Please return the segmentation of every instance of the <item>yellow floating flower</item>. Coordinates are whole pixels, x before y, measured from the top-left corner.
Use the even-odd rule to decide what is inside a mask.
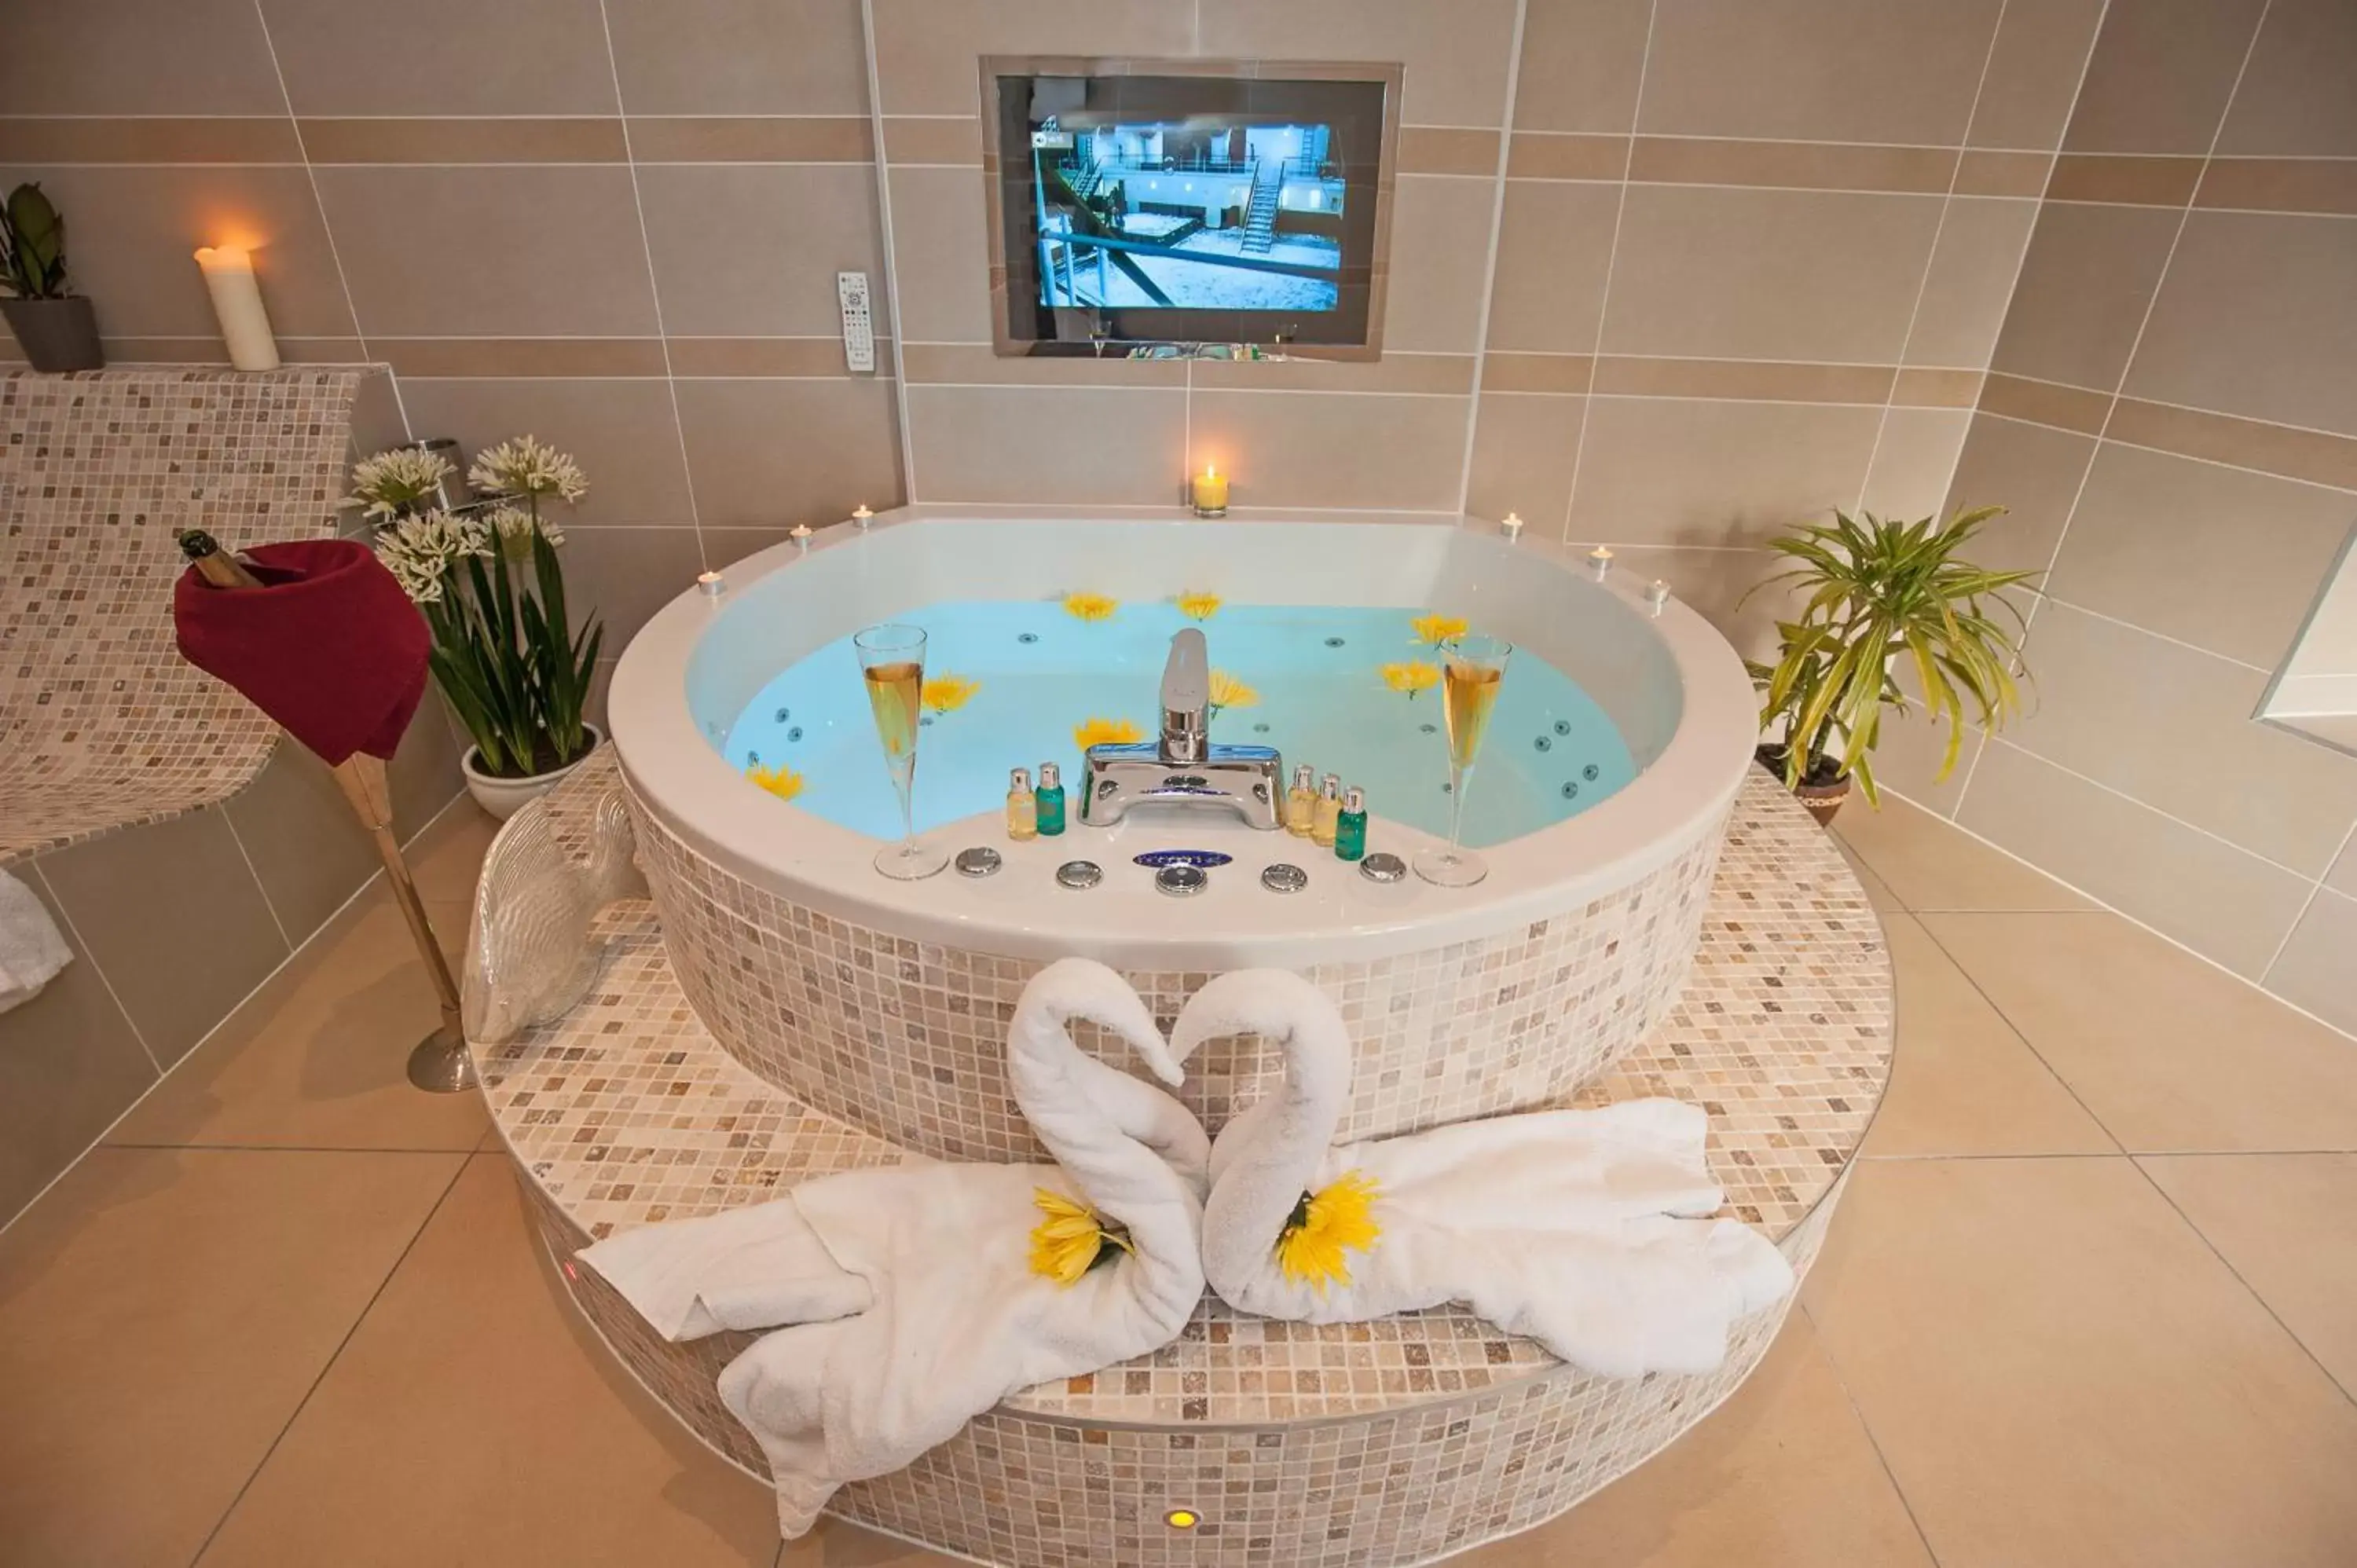
[[[1111,618],[1118,608],[1118,601],[1109,596],[1089,593],[1073,593],[1064,597],[1063,607],[1067,613],[1085,622],[1100,622]]]
[[[1215,711],[1230,707],[1256,705],[1260,699],[1256,690],[1227,671],[1213,670],[1209,676],[1209,706]]]
[[[766,767],[756,764],[747,768],[744,775],[747,779],[781,800],[791,800],[803,790],[805,781],[802,776],[785,766]]]
[[[933,712],[946,714],[961,708],[982,688],[980,681],[953,674],[943,674],[924,680],[920,697],[923,707]]]
[[[1351,1283],[1347,1251],[1370,1251],[1381,1236],[1381,1227],[1372,1218],[1372,1206],[1379,1191],[1374,1182],[1355,1169],[1316,1194],[1304,1193],[1279,1235],[1275,1250],[1280,1271],[1290,1280],[1312,1284],[1322,1295],[1329,1283]]]
[[[1076,746],[1082,750],[1098,744],[1124,744],[1138,742],[1142,736],[1135,725],[1128,721],[1092,716],[1075,726],[1072,733]]]
[[[1106,1224],[1093,1209],[1045,1187],[1034,1187],[1034,1206],[1046,1217],[1030,1233],[1029,1270],[1065,1287],[1076,1283],[1091,1269],[1112,1260],[1116,1252],[1134,1251],[1133,1244],[1123,1227]]]
[[[1220,596],[1205,592],[1187,592],[1178,596],[1175,602],[1178,608],[1185,615],[1198,621],[1209,619],[1218,612],[1224,602]]]
[[[1413,620],[1410,625],[1417,641],[1436,648],[1451,639],[1463,636],[1469,628],[1465,618],[1432,614],[1427,614]]]
[[[1384,682],[1392,691],[1406,694],[1412,699],[1419,693],[1436,685],[1440,681],[1440,671],[1437,666],[1419,660],[1383,664],[1381,673]]]

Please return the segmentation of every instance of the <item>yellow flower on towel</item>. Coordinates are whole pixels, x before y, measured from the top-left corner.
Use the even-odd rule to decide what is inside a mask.
[[[1372,1207],[1380,1190],[1365,1174],[1353,1169],[1316,1194],[1304,1193],[1276,1240],[1275,1253],[1281,1272],[1290,1281],[1310,1283],[1322,1294],[1329,1283],[1351,1283],[1347,1251],[1370,1251],[1381,1237],[1381,1227],[1372,1217]]]
[[[1134,1252],[1134,1246],[1125,1228],[1105,1222],[1093,1209],[1048,1187],[1035,1186],[1033,1204],[1046,1217],[1030,1233],[1029,1270],[1065,1287],[1076,1283],[1091,1269],[1112,1261],[1117,1252]]]
[[[945,673],[924,680],[920,699],[923,707],[932,712],[944,714],[955,711],[964,705],[982,687],[978,680]]]
[[[744,776],[752,783],[782,800],[791,800],[803,790],[805,780],[802,775],[784,766],[767,767],[756,764],[747,768]]]
[[[1257,705],[1260,699],[1257,691],[1228,671],[1214,670],[1209,675],[1208,702],[1212,716],[1224,708]]]
[[[1118,601],[1109,596],[1090,593],[1071,593],[1063,599],[1063,607],[1067,613],[1084,622],[1101,622],[1111,618],[1118,609]]]
[[[1427,614],[1413,620],[1410,625],[1417,641],[1435,648],[1452,639],[1463,636],[1468,628],[1468,622],[1462,618],[1448,617],[1437,614]]]
[[[1072,733],[1076,746],[1085,752],[1090,746],[1099,744],[1125,744],[1136,742],[1142,737],[1138,727],[1129,721],[1092,716],[1075,726]]]
[[[1208,620],[1219,611],[1224,602],[1220,596],[1205,592],[1187,592],[1178,596],[1175,602],[1181,613],[1197,621]]]
[[[1382,668],[1382,676],[1384,682],[1392,691],[1404,693],[1412,699],[1420,692],[1430,689],[1440,681],[1440,671],[1437,666],[1419,660],[1385,664]]]

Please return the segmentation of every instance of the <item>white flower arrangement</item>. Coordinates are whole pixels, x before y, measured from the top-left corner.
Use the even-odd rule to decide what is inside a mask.
[[[483,515],[479,522],[488,539],[496,541],[500,551],[511,563],[528,560],[532,553],[532,536],[535,531],[553,545],[563,546],[565,538],[560,527],[551,521],[536,517],[531,510],[510,504],[500,504]]]
[[[468,481],[479,490],[498,495],[521,495],[534,498],[554,495],[569,503],[578,502],[587,494],[587,479],[572,458],[527,435],[511,439],[478,456],[468,473]]]
[[[375,552],[413,602],[423,605],[442,603],[454,569],[466,558],[490,554],[489,532],[480,521],[455,518],[438,509],[403,517],[379,532]]]
[[[419,503],[438,498],[440,484],[456,470],[437,454],[416,447],[393,448],[360,461],[352,472],[354,493],[339,503],[343,508],[360,507],[364,516],[382,523],[415,510]]]

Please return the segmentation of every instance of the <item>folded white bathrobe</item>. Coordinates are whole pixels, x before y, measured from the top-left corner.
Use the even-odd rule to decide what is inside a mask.
[[[1732,1320],[1783,1298],[1794,1282],[1789,1264],[1767,1239],[1738,1221],[1706,1219],[1723,1202],[1703,1163],[1707,1120],[1701,1109],[1665,1100],[1505,1116],[1329,1148],[1350,1088],[1351,1047],[1339,1013],[1318,988],[1289,972],[1265,971],[1227,974],[1205,985],[1181,1014],[1172,1043],[1182,1058],[1206,1038],[1254,1033],[1282,1044],[1287,1067],[1285,1085],[1230,1122],[1215,1144],[1204,1225],[1205,1271],[1212,1290],[1241,1311],[1311,1323],[1355,1321],[1455,1302],[1583,1369],[1610,1376],[1708,1371],[1722,1363]],[[1318,1285],[1286,1277],[1277,1263],[1276,1241],[1298,1201],[1355,1170],[1375,1185],[1372,1216],[1381,1232],[1370,1249],[1347,1254],[1351,1281]]]
[[[0,872],[0,1013],[33,999],[72,958],[72,952],[39,899],[27,886],[9,873]]]
[[[1137,994],[1114,972],[1083,961],[1060,961],[1028,986],[1010,1026],[1009,1069],[1017,1099],[1060,1165],[914,1164],[838,1174],[802,1184],[780,1199],[733,1213],[624,1232],[579,1254],[669,1338],[784,1324],[732,1360],[718,1380],[725,1403],[760,1442],[776,1483],[783,1534],[805,1533],[838,1486],[898,1470],[1010,1393],[1148,1353],[1175,1338],[1201,1297],[1200,1201],[1208,1148],[1200,1123],[1171,1096],[1081,1052],[1067,1034],[1068,1020],[1083,1016],[1118,1033],[1169,1083],[1179,1071]],[[1126,1226],[1135,1249],[1064,1287],[1030,1271],[1037,1187],[1064,1192]]]

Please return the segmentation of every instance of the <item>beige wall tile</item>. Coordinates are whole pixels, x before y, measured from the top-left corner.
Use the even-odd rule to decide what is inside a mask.
[[[1598,397],[1591,408],[1570,525],[1573,538],[1719,546],[1760,542],[1799,519],[1853,504],[1863,481],[1881,413],[1878,407]]]
[[[134,0],[83,0],[65,5],[10,5],[0,9],[0,102],[11,114],[283,114],[285,106],[256,8],[246,0],[191,0],[160,8]]]
[[[2352,837],[2351,843],[2345,847],[2332,871],[2326,879],[2327,886],[2357,899],[2357,837]]]
[[[645,336],[656,331],[656,313],[630,170],[612,166],[328,168],[314,173],[364,334],[392,335]],[[500,236],[498,243],[469,246],[464,266],[420,266],[416,257],[420,213],[444,232]]]
[[[1497,520],[1512,510],[1521,515],[1536,537],[1560,537],[1566,521],[1579,440],[1582,399],[1575,396],[1528,394],[1485,391],[1480,401],[1465,510],[1475,516]]]
[[[1497,192],[1494,179],[1404,176],[1396,181],[1391,233],[1390,270],[1383,341],[1385,349],[1469,354],[1480,346],[1481,305],[1489,272],[1489,237]]]
[[[2344,490],[2357,490],[2357,438],[2124,397],[2117,400],[2104,433],[2109,440],[2252,469]]]
[[[1978,411],[2093,437],[2103,435],[2116,403],[2113,394],[2012,375],[1994,370],[1985,377]]]
[[[2347,1038],[2294,1012],[2255,987],[2115,915],[1927,916],[1924,923],[2017,1029],[2129,1150],[2143,1152],[2309,1149],[2340,1144],[2357,1108],[2357,1069]]]
[[[2063,145],[2075,151],[2203,154],[2214,135],[2267,0],[2113,0],[2106,12]]]
[[[1944,720],[1931,723],[1918,707],[1905,714],[1886,711],[1871,765],[1887,810],[1900,800],[1932,816],[1944,819],[1952,816],[1985,738],[1979,731],[1968,727],[1961,741],[1957,759],[1952,767],[1947,760],[1948,730]]]
[[[2357,435],[2357,378],[2349,371],[2357,339],[2357,224],[2341,219],[2198,211],[2189,216],[2124,389],[2129,395]]]
[[[470,458],[484,447],[519,434],[531,434],[574,455],[587,474],[591,489],[566,519],[583,525],[689,525],[694,521],[670,392],[661,380],[587,380],[575,381],[439,380],[403,378],[402,392],[413,429],[421,436],[453,435]]]
[[[1279,6],[1256,0],[1199,0],[1197,54],[1215,58],[1399,61],[1405,64],[1402,122],[1427,125],[1492,126],[1503,124],[1505,91],[1516,6],[1509,0],[1474,0],[1438,8],[1422,0],[1299,0]]]
[[[1980,371],[1920,367],[1900,368],[1893,381],[1891,402],[1895,407],[1971,412],[1977,406],[1988,378]]]
[[[2025,648],[2025,661],[2036,682],[2029,714],[2010,734],[2023,747],[2312,878],[2324,875],[2357,812],[2357,758],[2254,720],[2268,675],[2078,610],[2063,602],[2041,606]]]
[[[1628,178],[1645,182],[1946,195],[1957,170],[1958,156],[1949,148],[1843,145],[1814,142],[1754,141],[1684,136],[1642,135],[1635,140]]]
[[[0,1224],[5,1224],[155,1081],[158,1074],[100,972],[74,938],[36,871],[21,865],[12,868],[38,898],[75,954],[72,961],[35,997],[0,1015]]]
[[[689,116],[632,116],[629,122],[631,155],[640,165],[671,163],[848,163],[873,165],[875,155],[872,127],[865,117],[828,116],[824,117]]]
[[[1959,823],[2243,975],[2256,977],[2296,918],[2309,885],[2295,875],[2065,771],[2001,739],[1983,754],[1956,813]]]
[[[629,160],[622,120],[612,117],[415,118],[307,118],[299,122],[303,154],[314,164],[414,164],[625,163]]]
[[[381,338],[371,347],[401,380],[457,378],[554,379],[662,378],[666,372],[665,341],[656,338],[532,338],[466,337],[462,338]]]
[[[1889,364],[1898,360],[1943,203],[1931,197],[1637,186],[1628,193],[1601,342],[1607,352]]]
[[[875,295],[876,331],[889,333],[874,172],[868,165],[659,166],[639,170],[639,189],[666,333],[689,336],[829,336],[841,331],[834,274],[846,269],[868,272]]]
[[[665,342],[673,375],[679,378],[797,377],[873,379],[879,373],[888,381],[891,372],[892,345],[890,338],[879,336],[875,345],[878,372],[849,372],[839,336],[787,338],[670,338]]]
[[[2061,143],[2105,0],[2040,0],[2040,4],[2005,7],[1967,140],[1979,147],[2051,149]]]
[[[864,115],[867,112],[866,55],[859,0],[605,0],[623,108],[632,114],[763,114]]]
[[[597,0],[515,0],[489,8],[462,0],[414,0],[394,8],[362,0],[260,0],[273,48],[297,114],[591,114],[617,113],[613,77]]]
[[[1992,0],[1694,0],[1656,9],[1639,128],[1663,134],[1926,145],[1961,142],[1999,8]]]
[[[1613,571],[1626,581],[1666,583],[1675,597],[1701,614],[1746,657],[1768,658],[1776,645],[1775,620],[1793,608],[1789,595],[1781,589],[1750,590],[1779,569],[1777,557],[1760,550],[1645,545],[1614,542]],[[1598,541],[1575,534],[1575,542],[1585,548]]]
[[[1631,129],[1652,8],[1650,0],[1527,0],[1514,119],[1517,130],[1624,134]]]
[[[1616,186],[1510,179],[1506,185],[1490,317],[1490,348],[1586,354],[1595,348],[1620,195]]]
[[[1469,355],[1394,354],[1378,360],[1320,360],[1308,358],[1257,361],[1200,360],[1176,366],[1183,373],[1178,379],[1202,391],[1289,391],[1423,393],[1469,393],[1473,387],[1474,359]],[[1115,361],[1101,367],[1137,380],[1155,368],[1151,362],[1126,364]]]
[[[1491,349],[1481,361],[1480,384],[1484,392],[1583,394],[1591,389],[1595,366],[1593,356],[1508,352]]]
[[[2165,1199],[2124,1159],[1869,1161],[1854,1174],[1834,1235],[1804,1295],[1821,1337],[1938,1560],[1951,1565],[2086,1562],[2208,1563],[2251,1559],[2323,1568],[2357,1522],[2357,1508],[2340,1475],[2357,1456],[2357,1411]]]
[[[916,499],[1071,504],[1177,505],[1187,467],[1188,394],[1177,390],[1106,392],[1102,389],[911,387],[907,392]],[[1238,470],[1239,503],[1247,505],[1251,473]]]
[[[649,618],[671,599],[690,589],[704,565],[695,532],[683,528],[582,528],[570,530],[564,555],[568,603],[577,627],[594,611],[605,627],[603,650],[618,655]]]
[[[1404,174],[1446,175],[1493,178],[1496,175],[1501,147],[1501,134],[1490,130],[1408,126],[1402,128],[1398,144],[1397,172]]]
[[[2346,1309],[2357,1296],[2357,1249],[2323,1240],[2344,1235],[2340,1219],[2357,1200],[2357,1154],[2145,1156],[2136,1163],[2347,1391],[2357,1391],[2357,1316]]]
[[[2226,156],[2357,156],[2357,97],[2349,88],[2357,76],[2357,11],[2337,0],[2273,0],[2219,139],[2218,152]]]
[[[1467,398],[1232,392],[1198,388],[1191,398],[1191,444],[1187,472],[1213,461],[1234,476],[1235,505],[1287,507],[1361,507],[1400,510],[1456,510],[1465,455],[1469,405]]]
[[[2048,586],[2066,600],[2258,667],[2273,669],[2287,652],[2357,514],[2357,500],[2349,494],[2106,442],[2093,466]]]
[[[1979,413],[1971,424],[1943,510],[1948,511],[1990,504],[2005,506],[2006,512],[1984,524],[1971,555],[1975,564],[1996,570],[2045,570],[2064,531],[2095,448],[2093,437]]]
[[[1918,518],[1940,512],[1973,416],[1968,409],[1893,408],[1887,414],[1867,473],[1860,503],[1863,509],[1884,517]]]
[[[953,164],[979,168],[984,159],[979,120],[971,118],[899,117],[885,122],[886,157],[895,165]]]
[[[1618,182],[1625,177],[1633,139],[1624,134],[1566,134],[1516,131],[1509,149],[1508,171],[1511,177]]]
[[[702,530],[706,556],[712,570],[721,570],[759,552],[790,541],[791,531],[783,527],[771,528],[721,528]]]
[[[1949,201],[1903,357],[1909,364],[1978,368],[1989,364],[2038,211],[2038,202],[2026,200],[1959,199]]]
[[[2112,391],[2126,367],[2178,228],[2179,213],[2162,209],[2049,202],[2040,209],[1991,363],[1993,369],[2071,385]]]
[[[961,0],[878,0],[873,8],[878,81],[883,109],[888,114],[976,114],[980,108],[978,58],[987,55],[1184,57],[1192,54],[1193,10],[1150,0],[1111,0],[1078,10],[1053,0],[1004,0],[985,7]],[[1330,48],[1299,58],[1333,59]],[[1270,49],[1235,52],[1270,54]]]
[[[37,179],[67,217],[73,240],[70,258],[76,289],[93,299],[102,332],[111,337],[190,336],[218,340],[218,320],[191,252],[203,244],[241,243],[252,247],[264,300],[276,331],[292,336],[350,336],[355,328],[308,181],[300,167],[33,166],[10,169],[9,179]]]
[[[889,381],[840,379],[823,381],[679,381],[676,390],[700,521],[724,526],[780,526],[845,518],[862,501],[879,510],[900,502],[894,389]]]
[[[0,118],[0,164],[125,164],[156,163],[300,164],[304,154],[291,121],[283,116],[228,116],[108,118]]]
[[[2054,159],[2049,153],[1967,149],[1960,158],[1953,195],[1963,196],[2038,198],[2043,195]]]
[[[1887,797],[1880,810],[1845,809],[1838,820],[1840,834],[1911,911],[2045,911],[2093,909],[2093,901],[2029,865],[1961,832],[1919,801],[1894,801]],[[1969,763],[1974,752],[1969,735],[1958,769]]]
[[[42,858],[42,875],[151,1053],[168,1069],[289,952],[224,813],[210,810],[102,836]]]
[[[2189,202],[2201,176],[2202,161],[2199,156],[2065,154],[2056,160],[2046,191],[2048,199],[2181,208]]]
[[[2319,890],[2266,976],[2268,989],[2350,1035],[2357,1036],[2357,900],[2327,888]]]
[[[1895,376],[1890,367],[1786,362],[1777,360],[1647,358],[1609,355],[1597,359],[1593,386],[1600,393],[1671,398],[1703,398],[1796,403],[1884,404],[1893,392]]]
[[[2347,216],[2357,216],[2357,159],[2286,158],[2221,158],[2208,161],[2194,203],[2201,208]]]
[[[290,939],[299,944],[321,925],[379,866],[378,858],[326,765],[303,746],[282,740],[255,780],[228,802],[226,809],[264,895]],[[414,724],[440,725],[440,711],[422,703]]]
[[[416,714],[387,768],[393,807],[395,831],[405,841],[427,826],[463,789],[460,762],[463,729],[450,714],[436,689],[430,682]]]
[[[1146,387],[1185,388],[1191,374],[1207,373],[1211,366],[1172,360],[1134,360],[1125,358],[999,356],[986,344],[911,344],[904,349],[904,371],[911,383]],[[1393,367],[1426,364],[1426,360],[1392,360],[1335,366],[1301,361],[1276,361],[1222,368],[1247,381],[1257,381],[1264,372],[1292,379],[1314,380],[1329,375],[1382,374]],[[1469,362],[1447,358],[1428,362],[1454,366]],[[1458,376],[1458,391],[1470,375]]]
[[[990,343],[993,338],[988,274],[990,258],[982,182],[972,170],[951,167],[893,168],[889,174],[896,285],[905,338],[913,343]]]

